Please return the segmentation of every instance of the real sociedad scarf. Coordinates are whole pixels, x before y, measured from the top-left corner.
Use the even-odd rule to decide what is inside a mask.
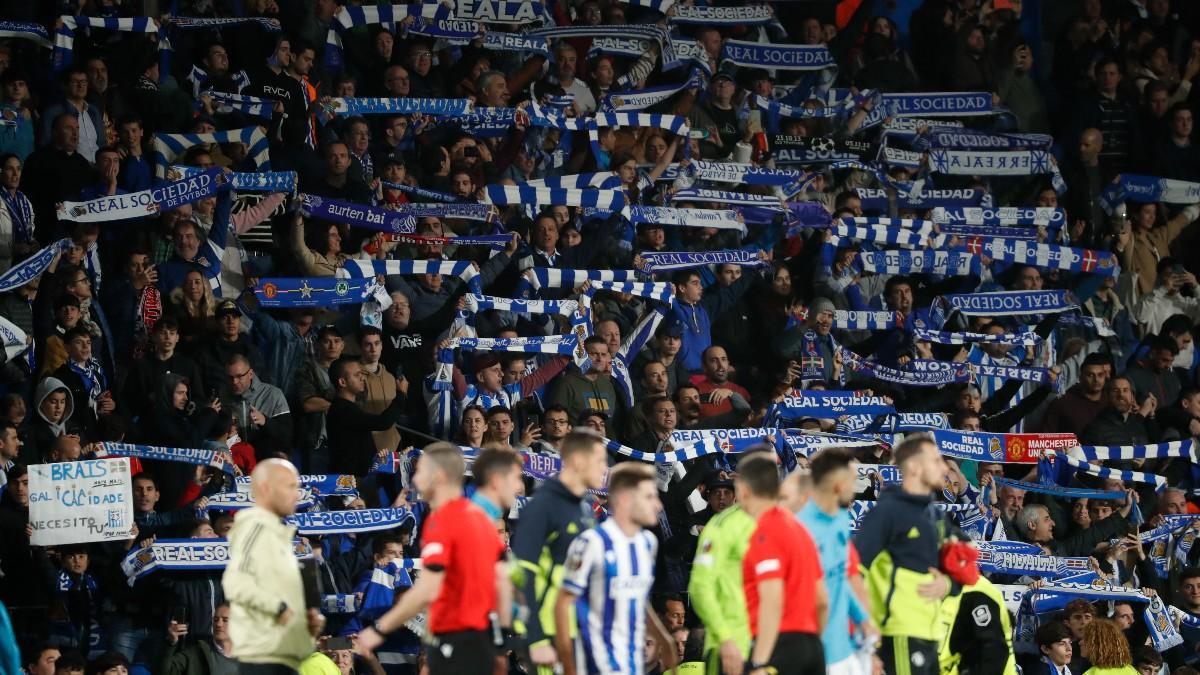
[[[277,33],[282,31],[279,21],[271,18],[256,16],[221,18],[177,17],[171,17],[171,25],[182,30],[191,30],[217,28],[233,25],[252,23],[258,25],[268,32]]]
[[[966,250],[979,254],[986,254],[998,261],[1031,265],[1041,268],[1093,273],[1105,276],[1117,276],[1120,272],[1117,258],[1112,252],[1086,249],[1032,241],[974,237],[967,240]]]
[[[1032,597],[1032,608],[1035,613],[1043,613],[1060,609],[1069,600],[1075,598],[1084,598],[1090,601],[1114,601],[1121,600],[1148,604],[1143,616],[1155,649],[1159,651],[1165,651],[1184,642],[1176,629],[1170,613],[1159,596],[1149,598],[1139,590],[1116,586],[1051,581],[1043,584]]]
[[[940,413],[900,412],[893,415],[880,417],[869,415],[850,415],[838,418],[837,428],[839,431],[853,434],[864,432],[876,428],[880,428],[890,433],[898,432],[929,431],[937,429],[950,429],[950,424],[947,414]]]
[[[767,419],[799,419],[804,418],[835,419],[845,415],[895,415],[895,409],[880,397],[863,396],[853,391],[828,391],[808,390],[797,396],[787,396],[781,401],[772,405],[767,414]]]
[[[527,52],[550,58],[549,44],[545,38],[530,37],[522,34],[489,31],[484,34],[482,46],[489,50]]]
[[[45,48],[53,48],[48,31],[41,24],[33,22],[0,21],[0,37],[24,39],[30,40]]]
[[[484,26],[480,22],[451,19],[437,19],[429,20],[418,17],[408,28],[409,33],[421,35],[443,40],[452,45],[464,45],[473,40],[477,39],[486,32]]]
[[[11,220],[13,231],[12,237],[15,242],[26,243],[34,241],[34,213],[31,202],[26,195],[18,190],[10,194],[9,189],[0,189],[0,199],[4,204]]]
[[[154,159],[157,177],[164,177],[169,165],[190,148],[200,144],[218,144],[241,143],[247,146],[247,156],[259,170],[270,170],[269,152],[270,146],[269,139],[258,125],[204,134],[193,133],[171,134],[158,133],[154,135]]]
[[[1200,183],[1134,174],[1120,174],[1118,181],[1108,186],[1101,196],[1101,203],[1106,212],[1111,213],[1117,204],[1127,201],[1144,203],[1193,204],[1200,201]]]
[[[362,303],[366,298],[374,280],[325,277],[309,277],[295,278],[273,277],[260,279],[259,284],[253,289],[261,307],[272,308],[330,307],[341,305]]]
[[[925,273],[952,276],[980,275],[981,260],[976,256],[956,251],[932,250],[889,250],[887,251],[864,251],[859,254],[858,261],[864,271],[880,274],[907,275],[918,273]]]
[[[857,241],[865,241],[883,245],[897,245],[912,249],[922,247],[927,244],[933,228],[932,223],[917,229],[910,229],[883,224],[863,225],[848,225],[843,218],[843,223],[835,223],[830,226],[830,233],[835,236],[826,241],[832,246],[839,246],[841,237]],[[928,221],[907,221],[913,223],[928,223]]]
[[[138,218],[175,209],[182,205],[192,203],[211,196],[220,190],[230,188],[228,180],[220,169],[212,169],[159,187],[132,193],[103,197],[83,202],[62,202],[57,211],[58,219],[79,222],[106,222]]]
[[[419,245],[466,246],[483,246],[495,249],[501,249],[513,242],[513,236],[509,234],[489,235],[468,235],[442,236],[423,234],[425,235],[403,233],[389,236],[389,240],[401,243]]]
[[[421,113],[433,115],[456,116],[471,113],[473,104],[469,99],[421,98],[360,98],[340,97],[331,99],[329,110],[332,114],[343,116],[360,115],[388,115]]]
[[[764,261],[757,251],[735,250],[684,252],[654,252],[648,251],[640,253],[642,271],[649,274],[694,268],[709,265],[731,264],[740,266],[755,267],[763,265]]]
[[[1078,443],[1074,434],[1010,434],[948,430],[933,430],[933,438],[942,454],[951,457],[986,462],[1033,464],[1045,453],[1073,447]]]
[[[140,579],[157,570],[223,570],[230,560],[230,544],[226,539],[157,539],[150,546],[132,551],[119,563],[131,587]],[[312,549],[304,539],[296,539],[293,543],[293,550],[298,560],[312,558]]]
[[[209,90],[201,93],[210,97],[219,104],[217,112],[226,113],[235,111],[254,116],[269,119],[273,116],[273,108],[276,101],[246,95],[234,94],[213,90]]]
[[[1056,460],[1078,471],[1104,479],[1114,478],[1122,480],[1154,485],[1157,492],[1163,490],[1167,485],[1167,481],[1164,477],[1154,474],[1136,471],[1128,471],[1093,465],[1086,461],[1071,457],[1062,451],[1074,446],[1059,449],[1056,455]]]
[[[797,45],[767,44],[731,39],[725,41],[721,59],[740,67],[806,71],[836,67],[836,63],[828,49],[822,45]]]
[[[672,202],[691,202],[695,201],[744,206],[749,206],[773,209],[781,212],[785,210],[784,204],[777,196],[753,194],[714,189],[690,187],[674,191],[670,197]]]
[[[358,595],[351,593],[344,594],[326,594],[321,597],[321,610],[323,614],[330,615],[344,615],[355,614],[359,611]]]
[[[830,136],[820,136],[816,137],[774,134],[768,137],[770,147],[776,150],[789,149],[805,151],[804,157],[811,161],[842,159],[873,159],[880,149],[877,144],[852,138],[841,138]],[[804,161],[802,157],[794,161]]]
[[[101,29],[122,32],[137,32],[149,34],[159,34],[159,25],[150,17],[97,17],[61,15],[61,26],[54,37],[53,66],[55,71],[60,72],[70,66],[73,59],[74,36],[77,30],[83,28]]]
[[[982,238],[998,238],[1033,241],[1039,238],[1039,230],[1032,227],[1009,227],[993,225],[970,225],[954,223],[939,223],[937,227],[937,232],[942,235],[947,235],[961,239]],[[937,244],[943,246],[947,244],[946,237],[941,237]]]
[[[1089,557],[1063,557],[1044,554],[1038,545],[1015,541],[977,542],[979,553],[978,563],[980,571],[989,574],[998,574],[1052,578],[1074,573],[1088,572]]]
[[[949,207],[960,206],[979,206],[988,199],[988,195],[981,189],[961,189],[945,190],[931,189],[918,194],[907,192],[898,192],[896,196],[896,205],[899,210],[920,210],[943,206]],[[861,201],[863,211],[888,211],[890,203],[887,190],[882,188],[856,188],[855,190]]]
[[[1048,150],[1053,142],[1053,137],[1043,134],[1007,133],[989,133],[966,129],[935,129],[923,134],[915,134],[911,140],[914,148],[921,151],[933,149],[994,150],[1008,150],[1025,149]]]
[[[449,12],[454,19],[480,22],[484,23],[525,24],[545,21],[548,17],[547,10],[543,3],[530,0],[457,0]],[[439,10],[445,9],[445,5],[438,5]]]
[[[255,506],[252,495],[248,492],[234,490],[213,494],[208,497],[207,509],[221,511],[239,511]],[[308,488],[301,487],[297,489],[296,504],[296,511],[303,511],[314,507],[317,502],[317,496]]]
[[[1016,150],[987,152],[966,150],[934,149],[927,153],[930,172],[948,175],[969,176],[1025,176],[1050,174],[1055,189],[1060,195],[1067,190],[1053,156],[1046,150]],[[921,193],[919,189],[914,184],[914,192]]]
[[[837,329],[854,330],[887,330],[896,328],[898,313],[885,311],[836,310],[833,314],[833,327]]]
[[[479,274],[470,261],[418,260],[355,260],[344,260],[344,265],[337,273],[338,278],[371,278],[378,275],[394,275],[435,274],[457,276],[465,281],[472,292],[481,292]]]
[[[935,207],[931,219],[937,223],[955,223],[969,225],[1031,225],[1047,227],[1052,230],[1060,229],[1066,219],[1065,210],[1061,208],[1043,207],[1001,207],[997,208],[981,207]]]
[[[746,227],[739,217],[738,212],[733,210],[697,209],[644,206],[631,206],[629,220],[632,224],[651,223],[682,227],[708,227],[725,230],[734,230],[745,233]]]
[[[862,520],[879,502],[866,500],[855,500],[850,507],[851,525],[851,531],[858,531]],[[952,504],[940,502],[933,502],[931,505],[944,513],[951,514],[960,514],[978,510],[977,506],[973,504]]]
[[[132,457],[148,460],[177,462],[220,469],[224,472],[232,475],[235,471],[232,463],[228,461],[227,455],[211,448],[180,448],[140,445],[125,443],[102,442],[96,444],[95,457],[102,458],[111,456],[118,457]]]
[[[318,511],[294,514],[283,519],[285,523],[297,527],[298,534],[316,536],[339,533],[368,532],[401,528],[409,521],[415,522],[415,515],[407,508],[380,508],[378,509],[357,509],[337,511]]]
[[[948,362],[920,359],[915,359],[905,363],[905,370],[920,372],[946,371],[955,373],[955,382],[978,382],[981,377],[991,377],[1018,380],[1043,384],[1050,382],[1050,370],[1046,368],[989,364],[981,364],[966,362]]]
[[[251,192],[290,193],[295,192],[298,182],[297,173],[289,171],[284,172],[235,172],[228,175],[232,189],[243,192]],[[168,176],[173,179],[177,176],[186,178],[205,173],[202,169],[196,167],[178,166],[172,166],[168,171]]]
[[[494,208],[486,204],[470,203],[435,203],[431,204],[415,203],[405,203],[389,207],[388,210],[407,217],[422,218],[426,217],[451,218],[487,222],[492,220],[495,214]]]
[[[984,293],[954,294],[942,295],[939,299],[951,310],[958,311],[967,316],[992,316],[1037,315],[1059,313],[1078,308],[1077,300],[1067,290],[1042,290],[1040,291],[1015,291]]]
[[[484,351],[514,353],[534,353],[568,355],[572,355],[578,344],[575,335],[571,334],[559,335],[506,338],[451,338],[450,343],[451,349],[457,347],[472,351]]]
[[[676,5],[674,14],[670,16],[670,23],[674,25],[765,25],[771,23],[774,19],[773,9],[767,5],[729,6],[706,6]]]
[[[358,494],[356,477],[351,475],[315,474],[313,475],[300,475],[300,487],[310,489],[315,496],[345,496]],[[234,483],[236,490],[240,492],[250,492],[251,484],[251,476],[237,476]]]
[[[694,442],[680,448],[664,452],[646,452],[630,448],[612,440],[606,440],[606,446],[609,451],[640,461],[658,464],[667,464],[685,462],[704,456],[741,453],[762,444],[762,434],[752,434],[750,438],[733,438],[719,439],[711,437]],[[752,432],[761,430],[746,430]]]
[[[976,343],[999,344],[1012,346],[1029,345],[1037,345],[1043,343],[1043,338],[1034,332],[993,334],[987,334],[968,332],[937,331],[918,327],[914,327],[912,333],[914,340],[927,341],[940,344],[955,345],[963,345]]]
[[[807,176],[803,172],[795,170],[771,169],[748,164],[743,164],[697,160],[690,163],[685,174],[697,179],[723,183],[754,185],[789,186],[804,180]],[[675,172],[670,181],[679,176],[678,165],[673,165]],[[670,171],[664,173],[664,178]]]
[[[390,189],[395,189],[423,200],[453,204],[460,204],[465,203],[463,199],[451,194],[420,187],[407,185],[402,183],[394,183],[382,181],[382,185]]]
[[[878,380],[910,386],[927,387],[935,387],[960,381],[960,375],[953,371],[932,370],[928,371],[920,371],[897,369],[862,357],[839,345],[837,347],[847,368],[858,373],[863,373]]]
[[[68,250],[74,246],[70,238],[64,238],[50,244],[28,258],[14,265],[0,276],[0,293],[5,293],[20,288],[39,276],[46,270],[59,252]]]
[[[703,87],[703,82],[700,77],[699,70],[695,69],[691,73],[688,79],[678,84],[670,84],[609,93],[600,102],[601,109],[606,112],[613,111],[628,111],[643,110],[668,99],[683,90],[691,88],[698,89]]]
[[[673,284],[666,282],[628,282],[601,280],[591,280],[590,284],[592,290],[604,290],[616,293],[622,293],[654,300],[670,305],[674,302],[674,291]]]
[[[309,194],[301,193],[300,198],[303,212],[306,216],[323,220],[340,223],[347,223],[351,225],[388,233],[403,234],[415,232],[416,222],[415,217],[386,209]]]
[[[634,282],[639,281],[638,273],[633,270],[587,270],[544,268],[535,267],[528,270],[518,283],[516,295],[524,297],[541,288],[575,288],[588,281]]]

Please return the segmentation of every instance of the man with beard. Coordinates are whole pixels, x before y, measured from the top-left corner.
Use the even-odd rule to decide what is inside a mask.
[[[1093,353],[1084,358],[1080,371],[1079,382],[1049,405],[1043,417],[1041,427],[1041,432],[1064,432],[1079,435],[1083,433],[1096,417],[1102,408],[1103,394],[1110,368],[1110,360],[1105,354]]]
[[[829,597],[829,615],[822,636],[826,666],[831,673],[854,672],[856,653],[848,627],[851,622],[861,627],[869,642],[877,640],[878,634],[865,607],[860,604],[849,583],[850,577],[858,575],[857,554],[851,544],[851,520],[848,509],[855,497],[856,461],[848,450],[841,448],[826,448],[813,457],[810,466],[813,487],[810,499],[796,517],[806,526],[816,542]]]
[[[704,372],[702,376],[692,376],[691,381],[701,393],[701,417],[710,418],[730,412],[735,408],[731,399],[736,396],[740,396],[745,404],[749,406],[750,394],[745,388],[729,380],[730,363],[725,348],[713,344],[703,352],[702,359]]]
[[[1152,393],[1148,395],[1140,408],[1136,402],[1131,381],[1127,377],[1118,376],[1108,380],[1106,396],[1108,406],[1098,414],[1093,422],[1080,437],[1081,442],[1097,445],[1135,445],[1156,442],[1158,435],[1157,426],[1151,417],[1157,408],[1158,401]]]
[[[709,417],[702,417],[702,397],[696,385],[683,382],[675,392],[675,399],[678,421],[677,428],[686,430],[697,429],[723,429],[739,427],[751,413],[751,406],[740,395],[728,398],[733,407],[729,412]]]

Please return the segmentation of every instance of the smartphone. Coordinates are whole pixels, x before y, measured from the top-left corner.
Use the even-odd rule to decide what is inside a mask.
[[[185,625],[187,622],[187,615],[186,608],[182,606],[176,606],[172,609],[171,620],[172,621],[180,625]]]
[[[463,157],[478,157],[479,153],[477,148],[473,146],[467,146],[463,148]]]
[[[325,649],[330,651],[341,650],[351,650],[353,647],[352,643],[349,638],[342,636],[336,636],[328,639],[325,644]]]

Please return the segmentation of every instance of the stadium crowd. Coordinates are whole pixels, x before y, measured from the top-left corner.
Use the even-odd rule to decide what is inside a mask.
[[[656,0],[463,0],[402,6],[333,0],[80,0],[0,3],[0,603],[1,670],[39,675],[282,673],[731,673],[1195,675],[1200,653],[1200,475],[1193,443],[1200,434],[1197,269],[1200,168],[1194,123],[1200,73],[1200,4],[1183,0],[929,0],[747,3]],[[40,546],[36,465],[128,456],[133,524],[116,536]],[[297,541],[307,606],[287,602],[278,561],[225,567],[200,556],[260,550],[259,530]],[[271,484],[288,527],[247,502],[250,474]],[[240,512],[261,525],[225,540]]]

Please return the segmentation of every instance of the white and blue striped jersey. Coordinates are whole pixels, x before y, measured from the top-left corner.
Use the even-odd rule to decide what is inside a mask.
[[[611,518],[578,536],[569,548],[561,587],[576,596],[575,609],[578,632],[575,640],[576,672],[592,675],[642,675],[644,671],[645,620],[650,590],[653,583],[657,540],[649,531],[642,531],[628,538]]]

